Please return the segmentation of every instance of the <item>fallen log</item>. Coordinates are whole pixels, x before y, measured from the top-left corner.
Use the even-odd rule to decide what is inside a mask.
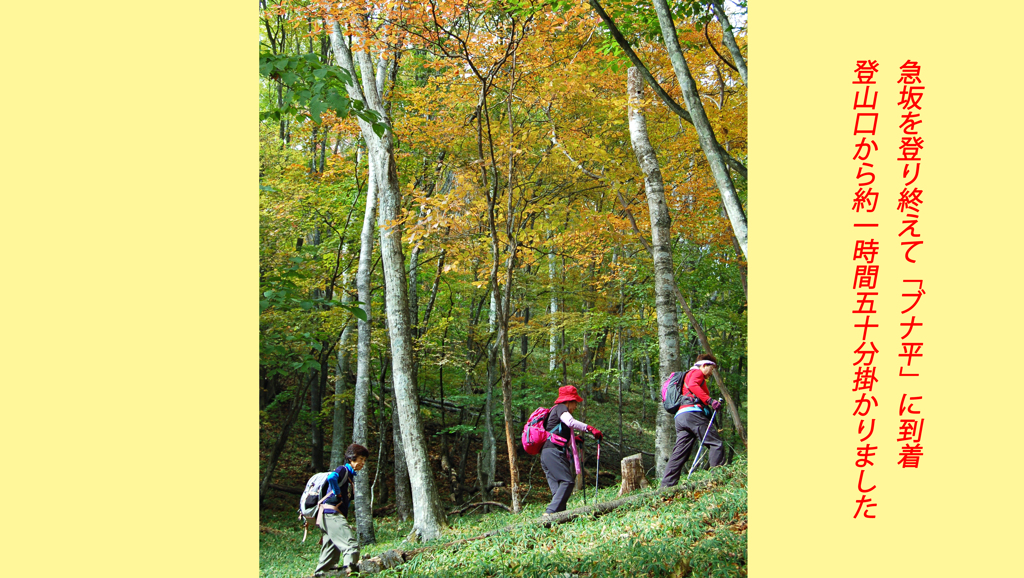
[[[304,488],[295,488],[277,485],[278,484],[269,484],[269,488],[272,489],[292,494],[299,495],[303,494]]]
[[[706,490],[717,484],[712,480],[705,480],[698,482],[686,482],[672,488],[662,488],[634,494],[628,497],[548,515],[543,515],[539,518],[522,523],[507,526],[472,537],[406,551],[393,549],[371,558],[365,559],[359,563],[359,572],[367,574],[378,573],[385,569],[392,568],[409,561],[418,554],[457,546],[502,534],[520,528],[533,525],[548,527],[574,520],[578,517],[592,514],[596,516],[607,513],[623,505],[640,501],[647,498],[656,497],[666,499],[674,496],[678,493],[687,493],[699,490]]]

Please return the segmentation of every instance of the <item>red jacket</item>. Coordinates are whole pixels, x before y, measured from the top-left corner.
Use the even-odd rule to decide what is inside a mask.
[[[687,372],[684,378],[684,383],[682,393],[683,396],[698,397],[703,405],[709,405],[711,399],[707,385],[705,383],[706,377],[701,370],[693,367]],[[689,405],[685,405],[681,407],[692,407]]]

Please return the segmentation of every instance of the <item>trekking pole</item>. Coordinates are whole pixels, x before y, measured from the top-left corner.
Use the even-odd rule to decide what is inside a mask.
[[[702,439],[696,455],[688,473],[687,480],[689,479],[698,462],[702,450],[707,436],[710,430],[713,425],[715,416],[717,414],[717,410],[714,410],[710,420],[709,425]],[[721,402],[721,398],[718,400]]]
[[[586,490],[587,484],[586,486],[585,482],[582,484],[583,488],[583,492],[584,504],[586,507],[587,503]],[[582,473],[581,476],[582,478]]]
[[[597,461],[595,479],[595,497],[596,499],[598,489],[599,479],[600,450],[601,444],[599,439],[597,442],[597,455],[596,459]]]

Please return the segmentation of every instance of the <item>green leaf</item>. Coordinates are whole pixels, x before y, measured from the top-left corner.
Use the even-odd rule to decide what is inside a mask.
[[[366,313],[362,308],[346,306],[345,308],[353,315],[364,322],[368,321],[368,317]]]
[[[321,121],[321,116],[324,109],[324,103],[317,100],[310,101],[310,114],[312,119],[315,124],[319,125]]]

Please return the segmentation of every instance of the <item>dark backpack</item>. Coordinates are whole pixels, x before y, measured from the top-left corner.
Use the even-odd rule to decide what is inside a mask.
[[[666,412],[674,415],[683,405],[693,405],[699,403],[699,398],[683,395],[682,391],[685,384],[685,378],[689,371],[682,371],[680,372],[674,372],[663,382],[662,389],[663,404]]]

